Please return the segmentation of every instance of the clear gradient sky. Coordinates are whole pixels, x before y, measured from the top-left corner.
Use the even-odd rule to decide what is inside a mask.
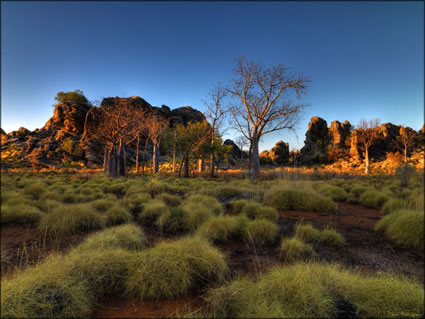
[[[270,148],[280,139],[290,143],[290,148],[302,148],[309,119],[316,114],[329,122],[347,120],[356,125],[361,118],[380,118],[382,122],[408,125],[417,130],[424,124],[424,6],[423,2],[169,2],[1,2],[1,126],[7,133],[22,126],[32,130],[43,126],[53,112],[54,97],[58,91],[81,89],[90,101],[109,96],[141,96],[153,105],[165,104],[173,108],[189,105],[203,111],[202,100],[217,81],[225,83],[231,79],[234,59],[241,55],[268,65],[281,63],[290,66],[292,70],[310,76],[313,82],[302,102],[310,104],[298,126],[297,135],[284,131],[279,134],[265,135],[260,145],[261,150]]]

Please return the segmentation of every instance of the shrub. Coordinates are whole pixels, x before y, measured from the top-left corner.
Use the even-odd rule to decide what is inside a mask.
[[[109,249],[124,249],[133,251],[144,249],[148,243],[142,230],[138,226],[131,224],[127,225],[115,226],[92,235],[86,238],[85,241],[73,249],[74,250],[79,252],[84,251],[89,251]]]
[[[165,213],[169,212],[169,207],[163,202],[159,200],[152,200],[145,205],[143,210],[139,215],[137,220],[143,224],[154,224],[160,215],[165,214]]]
[[[272,221],[276,221],[278,218],[278,214],[276,210],[272,207],[268,207],[255,202],[250,202],[245,204],[241,212],[251,218],[260,219],[267,219]]]
[[[302,224],[304,223],[297,223],[295,227],[295,236],[296,238],[305,242],[316,242],[320,240],[321,232],[308,223]]]
[[[352,315],[351,307],[359,317],[387,318],[392,317],[408,317],[423,316],[424,310],[424,291],[420,285],[402,277],[386,276],[363,277],[359,274],[348,271],[337,265],[329,265],[317,263],[298,263],[288,267],[280,267],[258,277],[256,281],[244,279],[234,281],[225,286],[210,290],[206,298],[214,317],[281,317],[302,318],[325,317],[343,317]]]
[[[36,207],[23,204],[21,205],[11,206],[10,204],[6,204],[1,206],[1,224],[9,224],[13,223],[15,224],[38,223],[43,215],[43,213]]]
[[[284,239],[281,244],[280,251],[280,257],[286,261],[294,261],[303,260],[311,257],[314,255],[314,251],[311,245],[307,244],[296,238],[289,239]]]
[[[43,264],[29,268],[23,272],[12,278],[2,280],[1,287],[1,301],[2,317],[23,318],[86,318],[91,315],[93,308],[93,298],[91,293],[88,288],[87,281],[83,278],[77,278],[70,275],[69,263],[65,262],[63,257],[59,256],[52,256],[47,258]]]
[[[103,213],[114,206],[116,201],[114,201],[110,199],[98,199],[94,201],[89,204],[98,212]]]
[[[105,218],[95,211],[87,204],[74,204],[72,205],[65,205],[57,207],[50,213],[45,215],[41,218],[39,228],[43,231],[52,232],[60,235],[67,234],[89,231],[103,228],[105,224]]]
[[[404,201],[400,199],[394,198],[390,198],[389,200],[385,202],[385,203],[382,207],[382,211],[386,214],[393,212],[400,209],[405,208],[407,207],[407,203]]]
[[[250,241],[255,245],[261,246],[266,244],[273,243],[276,239],[278,235],[279,231],[278,226],[274,223],[270,221],[263,219],[260,219],[249,222],[246,226],[245,231],[245,238]]]
[[[386,236],[397,244],[401,246],[414,248],[420,250],[424,250],[424,211],[399,210],[385,216],[376,224],[376,229],[384,232]]]
[[[106,225],[109,226],[123,224],[130,222],[132,219],[132,215],[124,208],[118,205],[114,205],[106,212],[104,216],[106,217]]]
[[[42,195],[45,191],[46,190],[46,186],[40,183],[33,183],[35,184],[30,184],[25,186],[24,190],[24,194],[28,196],[32,199],[35,200],[39,200]]]
[[[183,222],[184,227],[190,231],[194,231],[202,224],[214,215],[213,215],[212,211],[203,205],[198,203],[198,204],[191,202],[181,207],[184,211]]]
[[[331,198],[333,200],[339,202],[343,202],[347,200],[348,195],[346,191],[342,188],[337,186],[327,185],[324,186],[319,188],[319,193],[326,196]]]
[[[183,221],[184,215],[185,213],[183,209],[179,208],[173,207],[168,212],[164,213],[157,219],[156,224],[160,229],[162,233],[164,230],[168,232],[175,232],[184,229],[184,225]]]
[[[361,195],[359,200],[361,205],[372,208],[381,208],[385,203],[385,202],[389,200],[389,196],[387,194],[377,191],[366,191]]]
[[[164,193],[157,197],[169,206],[174,207],[176,207],[180,205],[182,201],[180,197],[178,196],[166,193]]]
[[[186,200],[184,205],[186,205],[186,203],[196,203],[202,205],[210,210],[213,214],[218,215],[223,213],[223,208],[221,204],[213,197],[202,195],[191,195]]]
[[[66,258],[66,262],[70,263],[70,276],[81,281],[86,281],[91,292],[99,299],[108,296],[122,295],[129,275],[129,265],[132,259],[135,258],[135,254],[127,250],[114,248],[103,248],[94,250],[73,250]]]
[[[334,246],[340,246],[344,244],[345,242],[344,238],[342,234],[333,229],[327,228],[325,228],[320,234],[319,241],[322,243],[328,244]]]
[[[204,223],[199,227],[196,234],[214,243],[221,242],[225,242],[230,239],[238,237],[242,234],[240,218],[239,216],[225,216],[214,216]]]
[[[401,187],[407,187],[412,176],[415,174],[416,170],[415,168],[409,165],[405,164],[404,164],[397,167],[395,173],[399,178]]]
[[[127,282],[126,295],[133,296],[143,299],[149,299],[170,298],[185,295],[194,288],[222,280],[227,272],[227,267],[224,256],[219,250],[210,245],[207,241],[188,237],[172,242],[161,242],[153,248],[144,251],[138,254],[136,260],[130,265],[130,275]]]
[[[302,210],[318,212],[324,212],[333,213],[337,211],[337,206],[332,200],[328,198],[315,193],[313,191],[285,188],[277,188],[273,187],[264,194],[264,203],[277,209],[288,210]]]

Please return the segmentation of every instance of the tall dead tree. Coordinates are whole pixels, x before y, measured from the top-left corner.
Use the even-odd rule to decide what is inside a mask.
[[[241,152],[240,157],[240,168],[242,168],[243,158],[243,148],[249,144],[247,138],[245,136],[241,135],[236,138],[235,143],[239,148]]]
[[[360,120],[356,132],[357,139],[359,143],[363,146],[364,150],[365,160],[365,173],[368,174],[370,173],[370,167],[369,150],[371,146],[379,140],[380,136],[380,132],[379,128],[380,124],[380,120],[377,118],[369,121],[364,119]]]
[[[301,112],[305,104],[292,103],[289,98],[293,95],[294,97],[299,98],[304,94],[307,87],[307,83],[310,81],[307,77],[290,73],[288,68],[280,64],[272,67],[266,67],[248,60],[244,56],[237,59],[234,71],[236,78],[232,80],[232,84],[229,90],[238,103],[230,108],[234,121],[235,129],[248,139],[250,143],[250,175],[254,178],[258,177],[260,171],[259,150],[259,143],[262,136],[269,133],[285,129],[294,130],[295,126],[300,121]]]
[[[215,152],[214,145],[215,139],[218,134],[223,134],[224,121],[228,113],[229,109],[224,107],[223,100],[227,94],[227,90],[220,85],[216,85],[210,92],[208,95],[208,100],[202,102],[206,108],[205,116],[211,127],[210,132],[210,141],[211,145],[210,158],[210,176],[214,178],[215,166]]]

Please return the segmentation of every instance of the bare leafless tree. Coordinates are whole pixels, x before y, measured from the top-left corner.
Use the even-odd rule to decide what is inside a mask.
[[[377,118],[368,121],[364,119],[361,119],[357,127],[356,133],[358,142],[363,146],[365,153],[365,173],[368,174],[370,173],[370,169],[369,150],[370,146],[377,142],[380,137],[380,132],[379,128],[380,124],[380,120]]]
[[[160,142],[166,130],[169,126],[169,121],[166,119],[158,115],[153,115],[148,123],[146,123],[148,131],[148,139],[152,142],[153,150],[153,155],[152,159],[153,163],[153,172],[156,173],[159,171],[159,152]]]
[[[248,145],[249,145],[249,141],[248,140],[245,136],[241,135],[236,138],[235,143],[239,148],[241,152],[240,157],[240,166],[242,169],[243,155],[243,148]]]
[[[231,111],[234,121],[235,129],[245,136],[250,142],[250,173],[253,178],[257,177],[260,171],[259,150],[259,143],[262,136],[269,133],[285,129],[294,130],[295,126],[300,121],[301,112],[305,104],[292,103],[290,100],[291,94],[298,98],[304,94],[307,87],[307,83],[310,81],[307,77],[290,73],[287,67],[279,65],[268,68],[248,60],[244,56],[237,59],[234,71],[236,75],[229,90],[238,103],[231,107]]]
[[[404,161],[406,165],[407,163],[407,159],[408,153],[412,147],[416,144],[418,137],[417,133],[412,129],[408,127],[401,127],[400,130],[400,135],[396,137],[396,140],[394,141],[394,145],[397,149],[401,150],[404,154]]]
[[[208,100],[202,102],[206,108],[205,116],[211,127],[210,132],[211,153],[210,156],[210,176],[214,178],[215,172],[215,157],[214,142],[217,135],[222,134],[225,132],[224,126],[225,122],[224,121],[230,110],[223,105],[223,100],[227,94],[227,90],[218,83],[214,88],[213,87],[208,95]]]

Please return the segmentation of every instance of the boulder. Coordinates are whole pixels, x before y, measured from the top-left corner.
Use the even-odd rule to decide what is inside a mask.
[[[275,145],[268,153],[268,155],[273,163],[279,166],[286,164],[289,162],[289,144],[282,141],[278,141]]]
[[[226,139],[223,143],[223,145],[229,145],[232,147],[231,150],[228,155],[228,163],[231,165],[236,165],[241,161],[241,155],[243,159],[244,157],[244,155],[238,146],[230,139]]]
[[[304,164],[312,165],[318,163],[326,163],[328,155],[327,154],[327,149],[330,139],[328,132],[327,122],[323,119],[317,116],[311,118],[308,127],[306,134],[305,145],[301,150],[300,157],[300,161]]]

